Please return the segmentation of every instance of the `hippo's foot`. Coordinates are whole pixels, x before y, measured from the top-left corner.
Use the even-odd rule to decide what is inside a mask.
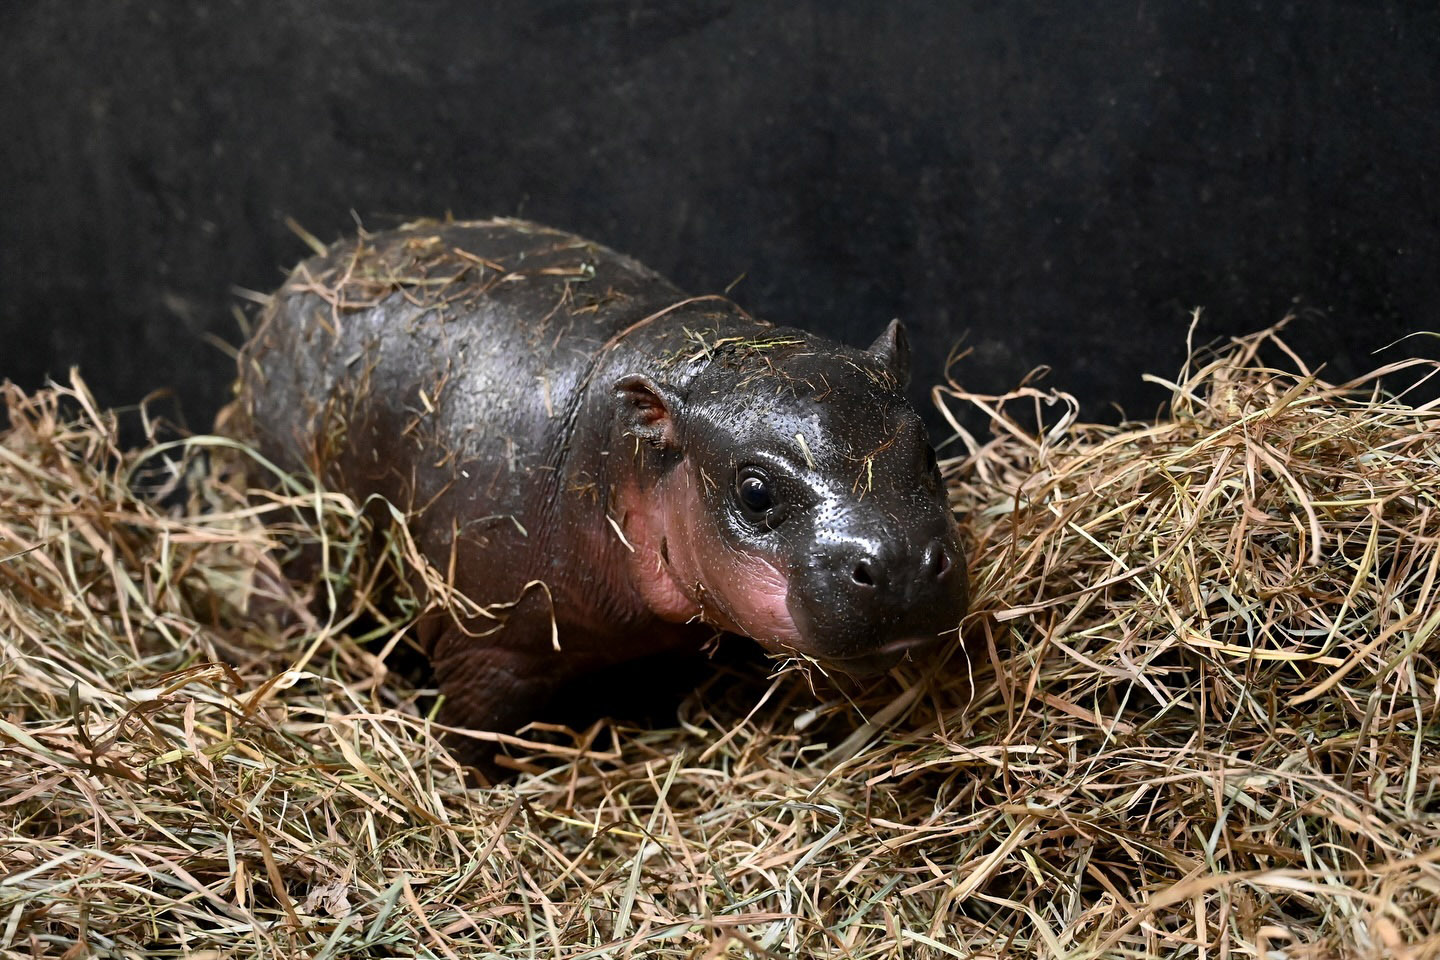
[[[552,651],[532,652],[525,647],[493,646],[494,637],[472,638],[450,624],[440,635],[432,648],[431,660],[443,699],[438,718],[445,726],[490,732],[511,733],[543,713],[564,678]],[[500,747],[493,741],[456,733],[446,737],[447,747],[463,765],[477,769],[490,784],[513,776],[515,771],[496,763]]]

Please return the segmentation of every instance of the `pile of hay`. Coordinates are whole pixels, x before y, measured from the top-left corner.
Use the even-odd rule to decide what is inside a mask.
[[[1207,957],[1440,957],[1440,405],[1387,396],[1367,381],[1332,387],[1292,359],[1272,370],[1260,352],[1286,353],[1271,331],[1236,342],[1181,375],[1166,419],[1116,428],[1076,424],[1067,397],[1028,387],[1002,398],[938,389],[943,405],[975,404],[992,414],[996,437],[945,465],[956,505],[968,525],[976,603],[966,648],[844,694],[795,670],[732,674],[689,697],[672,727],[534,731],[508,742],[524,773],[512,785],[470,790],[441,751],[426,699],[386,669],[415,604],[383,602],[352,504],[305,490],[252,500],[235,479],[242,454],[211,438],[126,452],[79,382],[30,396],[7,388],[12,428],[0,438],[0,952],[48,957]],[[317,583],[291,591],[279,576],[277,544],[318,540],[329,561]],[[1437,366],[1416,360],[1383,372],[1423,375]]]

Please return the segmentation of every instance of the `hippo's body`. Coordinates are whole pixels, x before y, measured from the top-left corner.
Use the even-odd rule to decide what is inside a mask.
[[[751,635],[773,651],[802,655],[851,673],[871,673],[957,626],[965,605],[964,567],[954,525],[921,422],[903,398],[905,340],[895,324],[866,352],[754,319],[722,297],[689,297],[637,262],[571,235],[522,222],[425,223],[345,242],[300,266],[274,298],[241,361],[241,414],[265,455],[290,469],[304,468],[358,499],[379,495],[401,510],[433,570],[468,601],[425,624],[423,639],[446,702],[444,717],[457,725],[504,731],[531,719],[562,681],[599,666],[706,640],[717,628]]]

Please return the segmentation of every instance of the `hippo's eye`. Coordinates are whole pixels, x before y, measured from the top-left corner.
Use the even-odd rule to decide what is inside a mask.
[[[736,485],[736,498],[743,510],[751,520],[762,521],[774,505],[774,499],[770,483],[764,475],[753,468],[746,468],[738,473]]]

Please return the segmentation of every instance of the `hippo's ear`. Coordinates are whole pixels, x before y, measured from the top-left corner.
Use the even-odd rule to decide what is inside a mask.
[[[910,354],[908,339],[902,322],[898,319],[893,319],[870,346],[867,352],[877,357],[896,379],[903,388],[909,381]]]
[[[683,411],[683,400],[674,389],[643,375],[633,374],[619,379],[614,387],[621,427],[627,433],[660,448],[673,448],[678,446],[678,429],[677,420]]]

